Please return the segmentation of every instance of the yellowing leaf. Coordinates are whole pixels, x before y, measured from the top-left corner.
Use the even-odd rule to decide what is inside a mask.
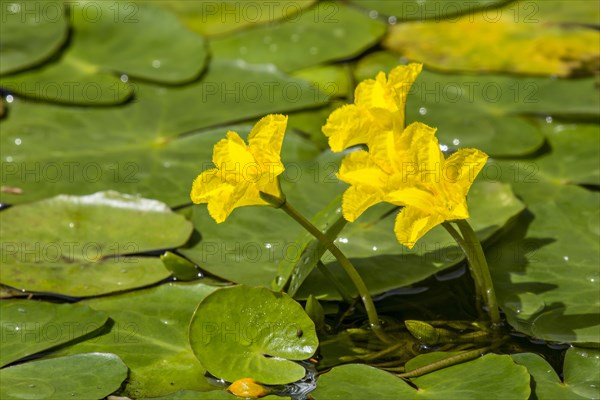
[[[442,70],[457,70],[481,72],[503,71],[527,74],[568,76],[579,70],[592,71],[597,68],[600,57],[599,43],[600,35],[598,31],[581,27],[563,26],[545,22],[539,15],[523,12],[524,3],[512,3],[504,8],[473,13],[457,18],[440,21],[406,23],[393,26],[383,45],[401,54],[411,60],[422,62],[430,67]]]

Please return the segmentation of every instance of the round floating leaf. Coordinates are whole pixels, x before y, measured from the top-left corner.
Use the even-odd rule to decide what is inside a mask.
[[[68,28],[64,11],[60,2],[48,0],[33,1],[29,0],[25,1],[1,0],[0,5],[0,48],[0,74],[4,75],[37,65],[49,58],[60,49],[67,38]]]
[[[106,397],[118,389],[127,376],[127,367],[119,357],[113,354],[103,353],[89,353],[47,360],[29,362],[0,370],[0,379],[2,383],[0,390],[0,396],[3,400],[32,399],[98,399]]]
[[[168,251],[164,254],[159,257],[167,269],[171,271],[173,275],[176,279],[185,281],[198,279],[201,275],[200,271],[199,271],[197,266],[186,259],[174,253]]]
[[[2,330],[2,340],[0,344],[0,367],[25,357],[70,341],[94,331],[104,325],[108,317],[106,313],[94,310],[86,306],[78,304],[59,304],[36,301],[18,300],[8,300],[0,302],[0,323]]]
[[[594,25],[600,25],[600,8],[593,2],[586,0],[571,0],[567,2],[560,0],[538,0],[528,7],[530,11],[535,11],[541,20],[556,23],[571,24]]]
[[[147,0],[152,3],[171,10],[181,19],[190,30],[206,35],[219,35],[242,29],[246,27],[261,23],[270,23],[280,20],[294,20],[316,1],[314,0],[281,0],[277,1],[263,0],[257,0],[250,2],[242,2],[238,0],[225,0],[217,2],[210,0],[169,0],[165,1]]]
[[[515,362],[526,367],[531,375],[534,382],[535,395],[538,400],[569,399],[600,399],[600,388],[598,384],[600,380],[600,352],[596,350],[576,348],[569,348],[566,353],[563,369],[564,381],[562,381],[552,367],[540,355],[529,353],[523,353],[510,355]]]
[[[0,229],[2,263],[0,280],[3,284],[30,291],[58,293],[71,296],[91,296],[148,285],[168,277],[168,272],[158,259],[128,255],[178,246],[186,242],[192,230],[191,224],[183,217],[171,211],[164,203],[112,192],[100,192],[86,196],[62,196],[10,208],[2,213],[2,225]],[[24,224],[31,228],[22,230]]]
[[[223,125],[260,117],[268,113],[287,112],[324,104],[326,98],[317,88],[302,80],[291,78],[272,68],[260,68],[228,63],[213,63],[201,81],[181,87],[162,87],[138,84],[136,101],[117,108],[72,108],[35,103],[17,99],[11,103],[9,117],[0,122],[0,157],[3,161],[2,170],[2,186],[22,189],[20,193],[0,191],[0,200],[12,204],[35,200],[59,194],[85,194],[108,189],[155,198],[174,206],[189,203],[189,191],[193,180],[203,168],[203,162],[210,163],[213,145],[225,135],[229,127]],[[294,161],[311,155],[311,142],[291,139],[289,134],[284,149],[283,160]],[[188,133],[215,126],[221,127],[194,135]]]
[[[263,384],[285,384],[301,379],[305,374],[305,369],[300,365],[289,360],[302,360],[311,357],[317,349],[318,343],[314,324],[299,304],[286,294],[274,292],[264,288],[254,288],[243,286],[221,289],[206,297],[197,308],[190,326],[190,342],[196,355],[204,367],[212,374],[229,382],[244,378],[251,378]]]
[[[551,151],[533,160],[519,164],[515,163],[510,168],[513,175],[533,183],[543,180],[561,184],[569,183],[595,185],[600,185],[600,143],[598,139],[600,134],[600,126],[592,124],[578,124],[553,122],[542,124],[542,131],[546,136]]]
[[[348,67],[343,65],[319,65],[299,70],[293,73],[292,76],[307,80],[318,86],[320,90],[331,98],[346,97],[351,94],[352,90],[351,73]]]
[[[416,0],[350,0],[351,2],[368,10],[370,15],[376,15],[380,14],[393,18],[387,20],[394,24],[396,21],[417,20],[434,19],[438,21],[442,19],[454,17],[461,14],[465,14],[481,8],[490,8],[499,4],[505,3],[509,0],[467,0],[458,2],[454,0],[428,0],[424,2]]]
[[[515,364],[509,356],[489,354],[478,359],[446,368],[411,380],[412,386],[401,379],[385,371],[364,365],[352,364],[336,367],[319,378],[316,389],[312,394],[315,400],[361,400],[369,398],[386,400],[399,399],[429,399],[434,400],[457,399],[502,399],[509,400],[528,399],[530,394],[529,377],[526,368]],[[419,362],[420,356],[410,362]]]
[[[133,2],[100,2],[87,0],[68,3],[73,32],[71,43],[59,60],[40,71],[29,71],[2,79],[0,85],[16,93],[49,101],[78,104],[110,104],[121,103],[132,95],[132,88],[125,84],[129,76],[163,83],[177,84],[187,82],[198,77],[205,66],[207,54],[204,38],[186,29],[172,13],[149,4],[141,4]],[[47,19],[42,5],[38,5],[36,19]],[[58,13],[67,13],[60,8],[60,3],[55,3]]]
[[[292,71],[330,61],[350,58],[359,54],[377,42],[386,29],[384,24],[338,2],[320,2],[314,7],[299,13],[289,20],[254,28],[211,40],[211,48],[214,57],[222,59],[240,59],[253,64],[263,64],[270,63],[285,71]]]
[[[0,78],[0,86],[12,93],[25,97],[59,103],[72,104],[103,105],[120,104],[131,98],[134,92],[132,86],[117,77],[112,73],[100,70],[88,65],[83,65],[81,61],[67,54],[60,62],[48,64],[38,69]]]
[[[166,396],[147,398],[141,400],[235,400],[240,398],[224,390],[215,390],[207,392],[202,392],[187,390],[179,391]],[[264,400],[289,400],[292,398],[272,395],[260,398]]]
[[[595,69],[600,52],[598,48],[599,33],[595,30],[579,27],[565,27],[543,21],[536,12],[535,3],[522,1],[491,11],[487,10],[444,21],[418,22],[399,24],[392,27],[384,42],[384,46],[397,52],[411,60],[420,61],[434,68],[447,71],[494,72],[507,72],[543,75],[570,76],[574,71],[584,70],[591,74]]]
[[[87,300],[81,302],[94,309],[106,312],[114,322],[109,329],[103,330],[100,335],[61,349],[51,356],[71,355],[93,351],[111,352],[118,355],[131,369],[123,394],[133,398],[162,396],[179,390],[188,389],[204,391],[215,389],[203,378],[205,371],[194,355],[190,346],[187,331],[193,312],[200,301],[216,288],[199,282],[193,283],[168,283],[153,288],[122,294]]]

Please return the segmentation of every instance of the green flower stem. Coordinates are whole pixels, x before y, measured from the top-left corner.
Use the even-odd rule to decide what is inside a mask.
[[[346,290],[346,289],[336,276],[331,273],[331,272],[324,264],[320,259],[316,265],[319,270],[335,287],[338,292],[346,303],[350,304],[354,303],[352,297]]]
[[[371,296],[364,282],[352,264],[333,242],[331,239],[324,234],[286,201],[279,207],[283,210],[323,244],[334,256],[353,282],[358,292],[365,307],[371,327],[378,338],[387,343],[391,341],[383,331]]]
[[[454,222],[460,230],[462,238],[454,228],[448,229],[449,223],[443,223],[444,226],[457,242],[468,260],[475,281],[479,288],[479,292],[482,296],[488,311],[493,328],[497,329],[501,322],[500,315],[492,280],[484,253],[480,242],[470,224],[465,220],[456,220]]]
[[[468,361],[475,359],[498,347],[506,341],[504,339],[490,346],[460,353],[438,361],[410,371],[396,375],[402,378],[412,378],[424,375],[447,367]]]
[[[463,252],[463,253],[467,259],[469,268],[473,279],[475,284],[476,303],[476,307],[479,317],[482,318],[483,314],[481,308],[482,291],[484,287],[484,285],[480,270],[476,268],[475,261],[473,258],[473,252],[469,251],[465,244],[464,240],[460,233],[448,222],[445,222],[442,224],[444,227],[457,243]]]

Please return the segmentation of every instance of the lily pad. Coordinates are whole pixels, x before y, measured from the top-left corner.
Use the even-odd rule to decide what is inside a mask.
[[[206,297],[197,308],[190,326],[190,342],[196,355],[204,367],[212,374],[229,382],[244,378],[251,378],[263,384],[284,384],[299,380],[305,376],[305,367],[288,360],[302,360],[311,357],[317,349],[318,341],[314,324],[299,304],[286,294],[273,292],[265,288],[254,288],[242,286],[218,290]]]
[[[3,284],[30,291],[57,293],[70,296],[90,296],[139,287],[151,284],[166,278],[169,274],[158,258],[130,256],[134,254],[179,246],[186,242],[192,230],[191,224],[181,216],[174,213],[162,202],[112,192],[101,192],[81,197],[63,195],[34,203],[17,206],[3,211],[0,238],[2,242],[2,272],[0,280]],[[30,226],[25,231],[23,225]]]
[[[2,341],[0,345],[0,367],[26,357],[70,341],[94,331],[104,325],[108,318],[107,314],[79,304],[59,304],[43,302],[22,300],[5,300],[0,303],[0,324],[2,328]]]
[[[411,60],[424,62],[429,67],[444,71],[487,72],[508,72],[535,75],[569,76],[576,72],[584,71],[589,74],[596,70],[600,52],[597,45],[600,32],[582,27],[565,26],[545,22],[536,14],[535,3],[521,1],[492,11],[486,10],[447,20],[424,22],[410,22],[393,26],[383,44],[387,48],[394,50]]]
[[[313,5],[316,0],[282,0],[278,1],[260,0],[249,3],[236,0],[224,0],[217,2],[209,0],[169,0],[165,1],[147,0],[155,4],[164,7],[174,12],[190,30],[205,35],[216,35],[228,33],[261,23],[270,23],[280,20],[295,20],[306,11],[305,9]]]
[[[516,77],[493,75],[452,75],[423,71],[414,84],[407,99],[407,122],[420,121],[439,129],[437,133],[441,144],[452,150],[464,147],[476,147],[493,156],[521,156],[535,151],[543,145],[544,137],[537,123],[531,119],[530,115],[582,117],[598,118],[600,107],[600,97],[598,93],[596,78],[570,80],[533,77]],[[366,56],[358,63],[355,73],[357,80],[372,78],[380,71],[387,72],[403,61],[397,56],[383,51]]]
[[[273,69],[221,62],[211,64],[210,69],[201,81],[181,87],[161,87],[139,83],[136,101],[117,108],[72,108],[36,103],[15,99],[10,105],[10,117],[1,121],[0,156],[2,160],[2,185],[21,189],[21,194],[0,192],[0,201],[12,204],[35,200],[59,194],[83,194],[110,189],[165,201],[170,205],[181,205],[189,202],[189,187],[205,161],[209,163],[213,145],[231,128],[224,125],[259,117],[269,113],[285,112],[323,105],[327,98],[316,88],[305,81],[291,78]],[[295,141],[292,149],[303,149],[305,157],[310,154],[311,143]],[[189,133],[215,126],[221,128],[195,135]]]
[[[205,391],[216,389],[203,378],[205,370],[195,357],[189,344],[187,329],[195,309],[201,300],[217,288],[199,282],[193,283],[168,283],[153,288],[122,294],[87,300],[81,302],[94,309],[107,312],[114,323],[98,335],[57,351],[51,356],[61,356],[96,351],[111,352],[116,354],[129,366],[130,374],[122,394],[133,398],[148,397],[157,397],[185,389]]]
[[[410,250],[399,244],[393,233],[394,222],[397,211],[390,205],[379,205],[371,209],[355,222],[346,226],[335,242],[357,269],[372,294],[379,294],[392,289],[413,284],[443,270],[456,265],[464,260],[464,256],[453,240],[443,227],[439,226],[433,229],[427,234]],[[509,186],[495,182],[486,182],[485,167],[482,173],[469,192],[468,203],[471,216],[470,220],[480,240],[485,241],[493,237],[513,218],[523,210],[523,204],[515,198]],[[305,299],[311,294],[320,299],[333,300],[340,300],[340,295],[317,268],[306,280],[295,296],[300,299]],[[356,291],[345,273],[329,253],[326,253],[323,260],[328,269],[355,295]]]
[[[292,73],[292,76],[307,80],[316,85],[320,90],[331,98],[346,97],[352,93],[352,80],[351,73],[348,67],[344,65],[319,65],[307,68]]]
[[[472,12],[477,9],[490,8],[506,2],[509,0],[468,0],[459,2],[452,0],[427,0],[426,2],[417,0],[350,0],[351,2],[369,11],[369,15],[377,16],[379,14],[390,17],[388,21],[394,25],[397,21],[433,19],[437,21]]]
[[[556,185],[541,180],[514,184],[515,190],[524,200],[530,212],[522,216],[513,229],[488,251],[488,259],[498,298],[510,324],[516,329],[531,336],[547,340],[572,343],[600,343],[600,275],[598,269],[598,256],[600,252],[600,212],[598,208],[600,194],[571,185]],[[512,164],[518,167],[524,164]]]
[[[534,11],[542,20],[555,23],[591,25],[600,25],[600,9],[592,2],[585,0],[573,0],[566,2],[559,0],[543,0],[545,1],[536,0],[528,7],[530,12]]]
[[[0,75],[8,74],[40,64],[56,53],[67,39],[68,27],[63,8],[59,2],[47,0],[35,1],[31,0],[23,1],[0,0],[0,18],[2,22],[0,26],[0,56],[2,60],[0,64]]]
[[[50,63],[40,68],[21,73],[0,78],[0,86],[6,90],[19,96],[35,99],[40,99],[51,102],[69,104],[104,105],[120,104],[131,98],[134,92],[133,87],[127,83],[128,78],[124,75],[122,79],[109,72],[99,70],[93,66],[85,64],[73,57],[67,55],[60,63]]]
[[[166,396],[147,398],[141,400],[235,400],[240,398],[223,390],[218,390],[207,392],[202,392],[187,390],[179,391]],[[288,400],[292,398],[288,397],[284,397],[272,395],[260,398],[266,400]]]
[[[527,369],[514,363],[509,356],[489,354],[475,360],[443,369],[411,380],[412,386],[401,379],[385,371],[364,365],[352,364],[336,367],[319,378],[316,390],[312,394],[315,400],[360,400],[369,398],[386,399],[430,399],[434,400],[457,399],[504,399],[509,400],[528,399],[530,394],[529,379]],[[418,362],[418,357],[411,362]]]
[[[3,400],[22,399],[99,399],[111,394],[119,388],[127,376],[127,367],[117,355],[106,353],[88,353],[72,356],[26,363],[0,370],[0,379],[2,383],[0,394]]]
[[[596,350],[576,348],[569,348],[566,353],[563,369],[564,380],[561,380],[552,367],[540,355],[529,353],[512,354],[511,356],[516,363],[525,366],[528,370],[532,377],[532,385],[536,398],[540,400],[569,399],[600,399],[600,388],[598,384],[600,380],[600,352]]]
[[[292,19],[238,32],[212,40],[210,45],[214,58],[231,60],[240,59],[252,64],[265,64],[270,63],[285,71],[293,71],[327,62],[351,58],[359,54],[376,43],[385,32],[385,24],[371,18],[356,10],[338,2],[319,2],[317,5],[300,13]]]
[[[57,62],[40,71],[26,72],[3,79],[0,84],[16,93],[26,96],[64,103],[85,104],[106,104],[124,102],[131,94],[131,89],[122,83],[132,77],[164,83],[177,84],[187,82],[198,77],[205,66],[207,54],[204,38],[186,29],[176,17],[167,11],[151,5],[131,2],[111,2],[79,1],[68,4],[73,29],[72,40],[69,47]],[[115,75],[110,76],[108,70]]]
[[[513,179],[526,183],[534,184],[539,181],[546,181],[558,184],[577,184],[600,185],[600,126],[595,124],[585,124],[563,123],[554,121],[550,123],[543,123],[541,129],[547,139],[550,148],[550,152],[532,160],[512,164],[509,169]]]

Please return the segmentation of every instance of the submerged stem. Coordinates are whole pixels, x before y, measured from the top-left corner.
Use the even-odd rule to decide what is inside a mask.
[[[376,335],[384,342],[388,343],[391,341],[383,331],[371,296],[364,282],[352,264],[333,242],[332,240],[323,233],[286,201],[284,201],[279,207],[302,226],[325,246],[334,256],[353,282],[358,292],[365,307],[368,317],[370,325]]]

